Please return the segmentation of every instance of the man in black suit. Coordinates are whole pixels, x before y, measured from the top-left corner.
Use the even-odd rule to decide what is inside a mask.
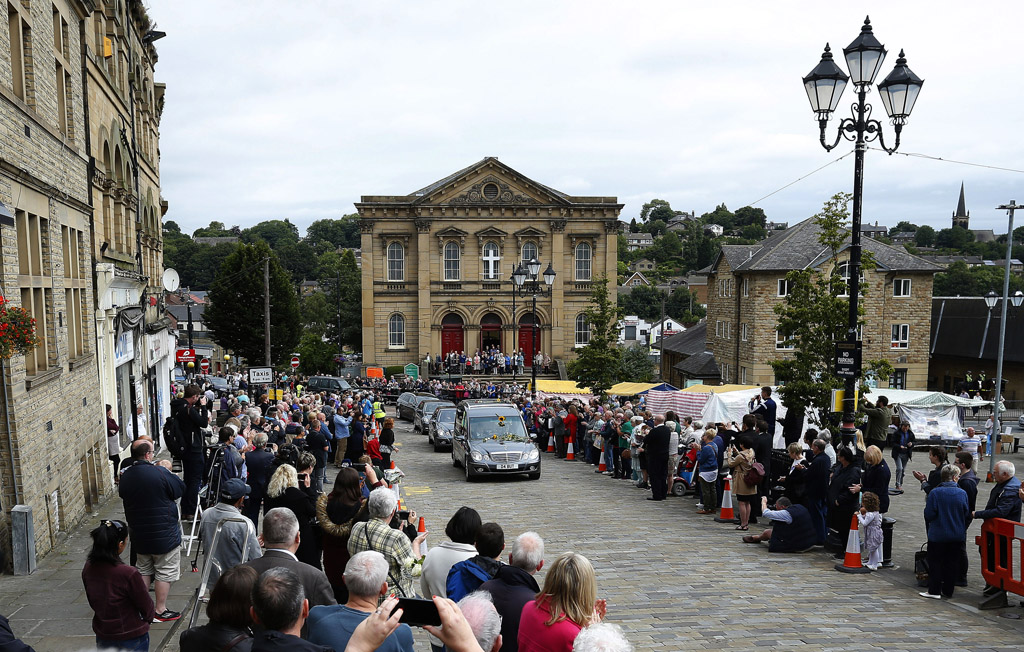
[[[316,645],[299,637],[309,611],[309,601],[305,595],[302,584],[295,572],[286,568],[275,567],[269,569],[261,575],[252,591],[252,604],[250,611],[253,620],[259,627],[259,631],[253,638],[252,652],[288,651],[293,652],[332,652],[333,648]]]
[[[660,501],[665,499],[667,494],[667,480],[669,449],[669,444],[671,432],[665,424],[665,419],[663,415],[657,415],[654,420],[656,426],[650,430],[644,439],[643,446],[639,451],[645,453],[647,461],[649,479],[653,495],[648,500]]]
[[[825,542],[827,532],[826,519],[831,466],[830,459],[825,452],[825,442],[821,439],[815,439],[811,445],[813,456],[810,461],[806,479],[803,503],[810,513],[817,535],[817,544],[822,546]]]
[[[259,538],[266,549],[263,557],[245,563],[261,574],[271,568],[282,567],[291,570],[299,579],[310,606],[329,605],[337,604],[327,576],[322,570],[299,561],[296,556],[300,541],[298,521],[293,512],[286,508],[276,508],[268,511],[263,520],[263,531]]]
[[[246,481],[251,488],[251,492],[242,511],[254,524],[259,523],[259,517],[262,505],[266,495],[267,486],[272,472],[272,465],[275,455],[267,449],[268,435],[261,433],[255,436],[253,441],[255,449],[246,454],[245,460],[248,473]]]

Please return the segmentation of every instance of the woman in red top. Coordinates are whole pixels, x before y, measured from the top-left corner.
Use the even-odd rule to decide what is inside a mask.
[[[569,552],[558,557],[547,572],[543,588],[534,601],[527,602],[522,611],[518,636],[518,648],[520,652],[571,652],[574,640],[582,628],[602,620],[606,612],[606,601],[596,599],[596,577],[593,567],[587,558],[577,553]]]
[[[563,420],[569,440],[573,445],[574,452],[578,452],[578,443],[576,438],[577,432],[577,428],[579,420],[577,407],[574,405],[570,405],[568,409],[568,414]]]
[[[127,544],[128,530],[127,525],[120,521],[105,520],[90,533],[94,542],[82,572],[82,577],[88,600],[94,611],[92,623],[98,650],[110,649],[136,651],[149,651],[149,624],[155,616],[155,608],[146,583],[136,568],[123,563],[120,556]]]

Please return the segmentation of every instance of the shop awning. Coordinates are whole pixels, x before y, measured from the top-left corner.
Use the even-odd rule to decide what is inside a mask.
[[[608,393],[613,395],[626,396],[630,396],[643,393],[660,386],[656,383],[621,382],[609,388]]]
[[[579,388],[576,381],[564,380],[559,380],[539,379],[537,382],[537,391],[552,394],[566,395],[567,394],[578,394],[583,395],[592,393],[589,388]]]
[[[687,392],[706,393],[713,393],[717,394],[735,391],[758,391],[761,387],[755,386],[733,384],[712,386],[710,385],[698,384],[687,387],[679,391]]]

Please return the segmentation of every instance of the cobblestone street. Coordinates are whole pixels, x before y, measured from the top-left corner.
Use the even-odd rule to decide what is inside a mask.
[[[976,610],[982,584],[973,539],[980,524],[972,525],[970,587],[957,589],[951,602],[920,599],[913,572],[913,552],[924,542],[923,493],[909,484],[907,494],[894,497],[890,515],[898,519],[894,557],[899,569],[850,576],[833,570],[834,560],[821,550],[798,555],[769,555],[765,547],[742,543],[733,527],[696,514],[692,497],[672,498],[661,504],[644,500],[649,493],[596,473],[585,463],[560,461],[545,453],[540,481],[512,478],[466,483],[462,469],[453,468],[449,452],[436,453],[407,422],[397,422],[396,433],[402,449],[395,459],[406,475],[401,491],[409,507],[427,519],[430,546],[442,541],[445,522],[459,505],[469,505],[503,526],[508,541],[529,528],[544,536],[548,561],[569,549],[590,557],[598,573],[599,594],[608,600],[609,620],[621,625],[639,650],[802,650],[1020,650],[1024,644],[1024,622],[999,616],[1023,612],[1012,595],[1010,608],[984,612]],[[98,519],[120,516],[120,500],[114,498],[78,528],[58,551],[41,560],[38,571],[29,577],[4,577],[0,582],[0,614],[9,615],[14,632],[41,652],[88,649],[92,645],[91,614],[79,578],[88,544],[88,532]],[[151,631],[152,649],[177,650],[177,637],[188,615],[177,623],[155,623]],[[168,605],[183,610],[199,581],[183,561],[182,580],[174,585]],[[927,455],[916,455],[912,468],[925,470]],[[978,503],[986,501],[991,486],[981,483]],[[418,650],[430,649],[421,631],[416,638]]]

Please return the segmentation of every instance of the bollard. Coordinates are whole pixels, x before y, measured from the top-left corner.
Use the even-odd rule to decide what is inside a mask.
[[[896,567],[892,559],[892,553],[894,526],[897,520],[883,515],[881,527],[883,535],[883,560],[880,567],[882,568],[895,569]]]

